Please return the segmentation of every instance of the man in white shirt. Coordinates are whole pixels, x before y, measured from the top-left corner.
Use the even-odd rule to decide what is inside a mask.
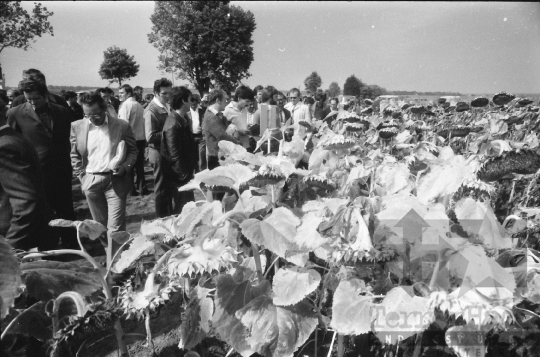
[[[125,120],[120,120],[108,112],[106,101],[97,93],[86,93],[81,98],[82,106],[85,114],[84,118],[73,123],[71,127],[71,161],[74,172],[81,182],[81,188],[87,199],[92,219],[102,224],[108,228],[108,233],[125,230],[126,200],[133,184],[130,173],[137,157],[138,152],[134,135],[130,125]],[[102,240],[105,246],[108,241]]]
[[[129,84],[125,84],[120,87],[119,92],[120,99],[122,103],[119,109],[118,118],[129,122],[135,137],[137,148],[139,152],[136,163],[135,162],[134,172],[136,175],[135,185],[131,191],[132,196],[138,196],[137,188],[139,188],[141,194],[144,195],[150,194],[145,184],[144,157],[146,142],[144,123],[144,109],[136,99],[134,96],[134,90]]]
[[[200,96],[197,94],[192,94],[192,101],[190,106],[190,110],[186,114],[190,121],[190,125],[194,139],[198,147],[198,170],[201,171],[205,170],[207,168],[206,159],[206,142],[203,135],[202,130],[202,122],[206,109],[200,106],[201,100]],[[206,94],[206,101],[208,97]]]
[[[296,124],[300,120],[306,120],[311,121],[311,115],[310,113],[303,104],[301,98],[300,92],[297,88],[293,88],[289,93],[290,102],[286,104],[284,108],[288,110],[291,114],[292,124]]]
[[[233,99],[225,108],[223,115],[231,124],[228,129],[228,133],[239,140],[245,148],[249,148],[249,141],[248,118],[247,119],[248,114],[247,107],[253,103],[254,99],[254,92],[249,87],[241,85],[236,90]],[[229,131],[231,128],[233,132]]]

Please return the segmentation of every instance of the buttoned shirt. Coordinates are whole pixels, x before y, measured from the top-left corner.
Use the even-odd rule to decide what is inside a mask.
[[[296,105],[292,105],[288,108],[287,108],[291,113],[292,124],[293,123],[298,123],[299,120],[306,120],[310,121],[311,119],[311,115],[309,109],[309,107],[300,102],[299,101]]]
[[[145,134],[144,123],[144,109],[132,96],[123,102],[119,110],[118,117],[120,119],[128,121],[133,131],[136,141],[146,140]]]
[[[86,173],[108,172],[110,171],[109,166],[111,160],[110,149],[111,147],[108,124],[108,113],[104,122],[101,126],[96,126],[90,120],[89,126],[87,143],[88,157],[88,163],[86,169]]]
[[[192,133],[196,135],[201,134],[202,130],[201,126],[200,125],[200,121],[198,109],[194,110],[190,107],[191,118],[192,124]]]
[[[247,115],[248,113],[246,108],[239,110],[237,102],[231,101],[226,107],[223,114],[227,121],[234,125],[237,130],[247,130],[248,120]],[[249,147],[249,135],[245,135],[241,134],[237,131],[234,136],[241,142],[244,147]]]

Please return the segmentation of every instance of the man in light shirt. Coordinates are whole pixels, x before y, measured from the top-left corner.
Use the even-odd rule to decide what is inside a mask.
[[[200,106],[201,99],[198,94],[193,94],[191,103],[190,108],[186,115],[190,120],[190,125],[195,142],[198,147],[198,170],[200,171],[205,170],[207,166],[206,161],[206,142],[203,135],[202,130],[202,121],[204,117],[205,109]]]
[[[154,97],[145,110],[144,115],[146,140],[148,144],[148,158],[154,169],[154,194],[158,201],[165,193],[166,189],[164,185],[163,175],[160,166],[160,148],[163,128],[170,111],[168,104],[170,100],[170,95],[172,88],[172,82],[164,77],[155,81],[153,87],[154,93]]]
[[[297,88],[293,88],[289,93],[289,99],[291,100],[284,108],[290,111],[291,115],[292,123],[290,124],[296,124],[300,120],[306,120],[311,121],[311,115],[309,111],[306,107],[302,102],[302,98],[301,97],[300,92]]]
[[[247,115],[247,108],[254,100],[254,93],[249,87],[241,85],[236,90],[233,99],[226,107],[223,114],[230,124],[229,128],[234,127],[234,132],[233,136],[239,140],[245,148],[249,148],[249,137],[248,124],[249,126]]]
[[[97,93],[83,95],[81,101],[85,117],[73,123],[71,127],[71,161],[74,172],[81,182],[81,188],[87,199],[92,219],[106,226],[109,234],[118,231],[125,231],[126,200],[132,186],[131,170],[136,161],[138,152],[133,131],[127,121],[121,120],[109,113],[105,100]],[[107,244],[107,240],[101,239],[102,243]]]
[[[135,165],[134,170],[136,177],[135,185],[132,190],[131,194],[134,196],[138,196],[137,188],[139,188],[141,195],[145,195],[149,194],[145,184],[144,160],[144,156],[146,144],[146,140],[144,126],[144,109],[136,99],[134,96],[134,90],[129,84],[125,84],[120,87],[119,92],[120,99],[122,103],[119,109],[118,118],[127,121],[130,125],[133,131],[135,138],[138,151],[139,151]]]

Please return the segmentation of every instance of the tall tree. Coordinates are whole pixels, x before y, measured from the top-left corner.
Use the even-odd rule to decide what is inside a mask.
[[[339,96],[341,93],[341,89],[338,84],[337,82],[332,82],[329,87],[328,91],[328,95],[330,99],[331,98]]]
[[[383,95],[387,93],[386,89],[381,87],[377,85],[370,85],[363,87],[361,90],[361,95],[363,99],[367,98],[372,99],[376,98],[381,95]]]
[[[316,71],[313,71],[304,81],[304,85],[306,90],[308,90],[312,93],[316,93],[318,88],[320,87],[322,83],[322,79],[321,78]]]
[[[344,84],[343,93],[345,95],[350,95],[357,96],[357,97],[361,95],[361,91],[365,84],[353,74],[349,77],[346,80]]]
[[[178,71],[179,79],[187,79],[196,87],[199,92],[208,91],[211,85],[224,85],[233,89],[241,80],[251,75],[248,71],[253,59],[253,45],[252,34],[256,27],[254,16],[250,11],[245,11],[237,6],[230,6],[228,1],[156,1],[154,11],[150,18],[153,24],[152,31],[148,36],[150,43],[167,56],[159,58],[159,68],[167,72]]]
[[[53,28],[47,19],[55,13],[48,11],[46,7],[42,7],[41,3],[34,3],[34,7],[31,15],[20,6],[21,1],[2,1],[0,4],[0,52],[4,49],[10,47],[19,48],[26,50],[29,48],[34,37],[41,37],[42,34],[49,34],[54,37]]]
[[[121,86],[123,81],[136,76],[139,70],[139,66],[134,59],[134,56],[128,54],[126,49],[121,49],[116,46],[111,46],[104,53],[104,60],[100,67],[99,72],[98,72],[102,79],[109,80],[110,84],[116,82]]]

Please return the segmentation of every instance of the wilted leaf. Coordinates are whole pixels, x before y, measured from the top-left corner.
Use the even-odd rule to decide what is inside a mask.
[[[303,216],[301,225],[298,227],[296,237],[295,235],[294,241],[299,248],[307,250],[313,250],[319,247],[328,242],[328,239],[322,237],[320,233],[317,230],[319,226],[323,219],[319,216],[317,212],[309,212]]]
[[[316,315],[308,303],[302,302],[292,306],[283,307],[274,305],[270,296],[262,295],[252,300],[248,305],[237,311],[236,316],[247,330],[247,336],[246,343],[256,352],[266,357],[292,357],[295,351],[305,342],[316,327],[318,322]]]
[[[208,289],[201,288],[198,286],[191,291],[189,303],[182,317],[180,341],[178,347],[181,349],[185,349],[190,350],[202,341],[210,331],[209,321],[211,321],[213,312],[213,300],[207,297]]]
[[[19,334],[33,337],[43,342],[44,342],[52,338],[52,319],[47,314],[45,310],[46,302],[42,301],[39,301],[27,309],[21,311],[17,317],[19,321],[9,329],[9,334]]]
[[[21,279],[21,270],[17,259],[10,244],[4,239],[0,238],[0,303],[1,310],[0,319],[3,319],[6,315],[10,307],[14,306],[14,301],[20,294],[19,286],[22,284]]]
[[[192,201],[185,205],[180,215],[176,219],[173,226],[174,234],[178,237],[183,237],[192,234],[196,227],[200,225],[209,225],[216,218],[222,215],[222,207],[220,201],[215,201],[211,202],[205,202],[201,204],[197,204]]]
[[[102,288],[100,273],[90,266],[81,266],[77,264],[52,261],[46,261],[41,260],[33,262],[25,263],[21,264],[23,282],[29,295],[41,301],[47,301],[55,298],[62,293],[68,291],[75,291],[84,296],[88,296]]]
[[[56,219],[49,222],[49,225],[55,227],[74,227],[74,221],[62,219]]]
[[[359,294],[367,292],[364,281],[357,279],[351,279],[349,280],[342,280],[339,284],[334,294],[332,309],[332,318],[330,326],[340,334],[347,335],[357,335],[366,333],[371,331],[371,318],[372,296],[363,296]]]
[[[320,274],[312,269],[294,267],[290,268],[280,268],[274,277],[272,285],[274,294],[273,303],[278,306],[287,306],[295,304],[303,299],[317,288],[321,280]]]
[[[505,249],[512,248],[512,241],[511,237],[507,237],[504,230],[498,221],[489,203],[476,201],[470,197],[466,197],[457,202],[455,208],[456,217],[463,228],[470,234],[475,234],[479,236],[487,247],[493,249]]]
[[[265,280],[259,285],[253,285],[247,280],[243,280],[243,274],[235,274],[234,277],[228,274],[223,275],[218,279],[215,296],[215,311],[212,320],[212,324],[221,338],[235,349],[239,353],[246,357],[251,356],[255,351],[250,347],[246,341],[248,335],[246,329],[235,315],[237,311],[244,307],[253,299],[260,295],[265,294],[270,291],[270,283]]]
[[[82,221],[79,226],[79,230],[81,234],[82,235],[94,240],[98,238],[103,234],[107,232],[107,228],[100,223],[96,221],[87,219],[87,220]]]
[[[240,164],[231,164],[233,165],[220,166],[212,170],[205,170],[200,172],[195,175],[196,179],[208,185],[222,186],[229,187],[239,192],[240,185],[250,180],[255,174],[250,168]]]
[[[159,237],[161,241],[168,242],[175,238],[174,229],[174,217],[167,217],[163,218],[159,218],[151,221],[147,221],[143,220],[140,229],[140,233],[148,237]]]
[[[406,290],[404,287],[396,287],[388,292],[382,303],[373,306],[374,325],[373,326],[374,331],[380,340],[387,342],[388,335],[391,339],[391,343],[396,343],[399,338],[405,339],[417,333],[425,330],[434,319],[434,313],[432,308],[429,308],[429,299],[413,295],[412,287],[405,287],[410,290]]]

